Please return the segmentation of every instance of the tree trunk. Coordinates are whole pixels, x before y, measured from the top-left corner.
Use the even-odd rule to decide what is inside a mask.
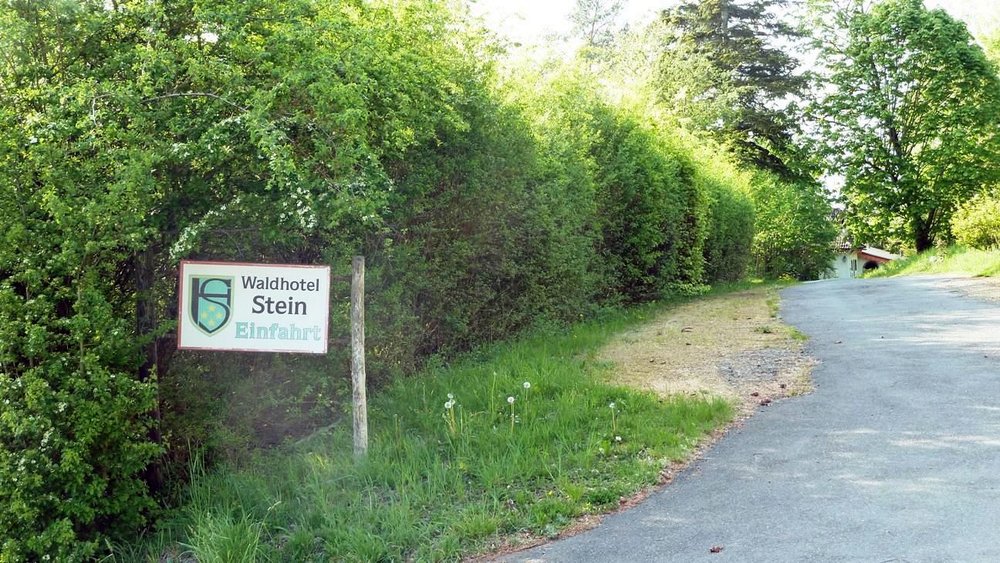
[[[932,231],[936,215],[936,209],[932,209],[929,213],[926,219],[921,218],[914,220],[914,239],[916,250],[919,254],[931,248],[934,244],[934,236]]]

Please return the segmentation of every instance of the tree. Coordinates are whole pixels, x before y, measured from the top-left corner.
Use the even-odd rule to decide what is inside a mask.
[[[569,18],[573,25],[572,34],[584,42],[577,55],[583,60],[591,71],[607,66],[617,55],[617,43],[628,31],[627,26],[619,27],[618,20],[626,0],[577,0]]]
[[[595,48],[604,48],[611,45],[620,30],[616,27],[618,18],[623,8],[624,0],[577,0],[574,9],[570,16],[574,34],[582,38],[588,47]]]
[[[806,85],[806,78],[794,72],[799,62],[777,44],[793,42],[800,35],[777,16],[778,9],[786,5],[786,0],[690,0],[662,13],[662,18],[673,31],[664,47],[661,80],[664,103],[669,104],[679,99],[696,100],[699,108],[718,107],[715,119],[701,120],[723,143],[729,143],[740,160],[789,178],[802,176],[794,157],[793,137],[796,131],[796,121],[790,101],[799,96]]]
[[[1000,139],[996,125],[1000,116],[1000,83],[992,66],[965,27],[942,10],[927,10],[921,0],[886,0],[869,8],[861,1],[850,2],[849,11],[839,13],[840,31],[832,30],[822,45],[823,60],[828,68],[830,93],[816,106],[831,171],[844,175],[848,225],[858,239],[885,244],[892,240],[909,240],[918,252],[928,249],[940,238],[950,238],[949,221],[955,206],[997,179],[1000,168]]]
[[[795,183],[783,181],[768,173],[760,173],[755,178],[750,192],[756,211],[756,221],[752,252],[755,268],[758,275],[768,278],[791,276],[800,280],[818,279],[828,270],[834,256],[832,243],[837,233],[831,218],[831,208],[825,194],[817,184],[811,182]]]

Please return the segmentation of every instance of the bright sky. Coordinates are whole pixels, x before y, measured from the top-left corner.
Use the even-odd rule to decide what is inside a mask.
[[[572,30],[568,17],[575,4],[575,0],[467,0],[474,14],[484,16],[487,25],[497,33],[513,41],[528,44],[541,44],[545,37],[553,34],[566,35]],[[1000,27],[1000,0],[925,0],[925,5],[930,8],[944,8],[955,17],[965,20],[974,34],[985,34]],[[631,24],[640,24],[651,20],[659,11],[676,4],[679,0],[625,0],[625,6],[623,20]]]

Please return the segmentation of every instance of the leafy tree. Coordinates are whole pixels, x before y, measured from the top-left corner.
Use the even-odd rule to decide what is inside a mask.
[[[719,140],[726,136],[723,128],[739,119],[739,92],[732,78],[732,72],[717,67],[707,52],[690,43],[676,43],[671,48],[668,56],[661,56],[656,77],[658,99],[670,120],[691,131],[706,131],[714,133]]]
[[[755,233],[753,243],[753,260],[757,274],[769,278],[788,276],[801,280],[818,279],[828,270],[834,256],[832,243],[837,233],[831,218],[831,208],[823,190],[815,183],[792,184],[767,173],[757,175],[752,183],[751,194],[756,213]]]
[[[839,13],[821,48],[829,74],[830,92],[818,106],[821,127],[832,171],[844,174],[849,227],[859,239],[875,242],[894,238],[909,240],[918,251],[926,250],[941,238],[948,239],[950,217],[957,205],[995,180],[1000,172],[1000,139],[996,125],[1000,117],[1000,86],[994,68],[963,25],[941,10],[926,10],[921,0],[886,0],[869,8],[861,1],[852,2],[848,11]]]
[[[985,45],[985,50],[988,57],[995,65],[1000,65],[1000,30],[999,30],[984,41]]]
[[[619,44],[628,32],[628,27],[619,25],[619,18],[626,0],[576,0],[575,6],[568,19],[573,25],[572,36],[582,40],[583,44],[576,53],[585,63],[591,72],[597,72],[600,68],[600,74],[604,74],[609,66],[613,66],[620,55],[620,48]]]
[[[593,48],[604,48],[611,45],[620,31],[617,24],[618,18],[624,5],[624,0],[576,0],[575,6],[569,18],[573,26],[573,33],[585,41],[586,46]]]
[[[795,159],[793,137],[797,130],[794,107],[790,102],[801,94],[807,80],[794,72],[799,62],[778,45],[794,41],[800,35],[777,15],[780,9],[788,3],[784,0],[701,0],[688,1],[663,12],[662,18],[673,31],[664,47],[661,80],[664,103],[669,105],[676,100],[695,100],[694,107],[714,109],[717,115],[697,120],[723,142],[731,144],[735,153],[742,161],[787,177],[799,177],[802,173]]]

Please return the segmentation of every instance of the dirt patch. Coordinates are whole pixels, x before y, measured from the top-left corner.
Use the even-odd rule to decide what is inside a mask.
[[[963,277],[959,278],[950,278],[941,280],[942,286],[953,292],[970,297],[991,302],[1000,302],[1000,278],[988,277]]]
[[[809,374],[813,361],[802,352],[803,337],[794,329],[784,324],[777,315],[777,295],[773,288],[761,288],[702,299],[667,311],[643,326],[622,334],[597,353],[598,357],[615,365],[610,377],[616,383],[651,391],[661,395],[722,396],[736,403],[744,415],[758,407],[776,399],[809,391],[811,387]]]

